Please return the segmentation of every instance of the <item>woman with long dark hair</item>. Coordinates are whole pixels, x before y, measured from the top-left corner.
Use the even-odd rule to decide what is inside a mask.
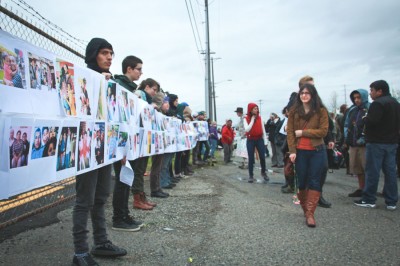
[[[320,98],[316,89],[313,84],[305,84],[301,86],[294,105],[290,110],[287,126],[287,140],[289,148],[290,158],[295,165],[296,174],[298,179],[298,191],[297,195],[303,210],[306,220],[307,226],[312,227],[316,226],[314,214],[321,192],[321,178],[327,162],[326,148],[324,142],[324,138],[328,131],[328,113]]]

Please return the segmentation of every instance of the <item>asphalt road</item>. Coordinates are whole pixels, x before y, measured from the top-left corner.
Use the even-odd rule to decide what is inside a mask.
[[[116,244],[128,250],[128,256],[116,259],[95,259],[102,265],[400,265],[400,210],[386,211],[383,198],[378,198],[376,209],[367,209],[354,206],[347,194],[355,190],[357,182],[356,178],[346,175],[344,168],[329,174],[324,190],[324,197],[334,205],[329,209],[317,208],[316,213],[317,228],[313,229],[306,226],[300,206],[292,203],[292,195],[280,193],[280,187],[283,182],[283,174],[278,172],[269,173],[271,181],[268,185],[261,182],[252,184],[247,183],[247,170],[240,170],[237,163],[229,165],[218,164],[197,169],[195,175],[181,181],[177,187],[170,191],[171,197],[164,199],[152,199],[159,204],[153,211],[144,211],[132,210],[135,217],[145,222],[146,226],[139,232],[130,233],[113,231],[111,227],[111,197],[107,206],[107,219],[109,227],[109,238]],[[28,228],[25,223],[31,223],[35,219],[35,227],[20,233],[13,226],[1,230],[0,234],[8,236],[0,244],[0,265],[71,265],[73,250],[71,230],[72,224],[72,205],[67,203],[63,209],[31,217],[18,225],[24,228]],[[149,185],[147,181],[145,188],[149,193]],[[271,165],[268,158],[267,166]],[[262,179],[259,173],[257,178]]]

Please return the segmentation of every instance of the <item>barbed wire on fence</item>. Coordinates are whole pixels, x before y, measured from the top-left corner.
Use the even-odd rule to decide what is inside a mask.
[[[61,57],[66,60],[69,60],[79,65],[84,65],[84,53],[87,42],[74,37],[58,26],[47,19],[23,0],[0,0],[0,29]],[[27,192],[17,195],[5,200],[0,200],[0,229],[17,222],[25,218],[38,213],[75,197],[75,177],[71,177],[61,181]]]

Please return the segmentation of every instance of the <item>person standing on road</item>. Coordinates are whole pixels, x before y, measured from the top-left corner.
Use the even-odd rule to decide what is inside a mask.
[[[271,159],[272,165],[272,167],[275,167],[282,166],[283,162],[283,157],[279,163],[277,155],[277,149],[275,143],[275,135],[276,125],[279,123],[280,119],[276,113],[271,113],[270,118],[266,123],[265,126],[266,132],[268,132],[268,140],[270,141],[272,153]]]
[[[265,152],[265,145],[267,137],[262,119],[259,113],[259,107],[254,103],[248,103],[247,114],[244,120],[244,129],[246,133],[247,139],[246,145],[249,159],[248,162],[249,179],[248,182],[253,184],[254,180],[254,176],[253,171],[255,161],[254,156],[255,149],[257,149],[259,156],[261,167],[261,175],[266,183],[269,181],[266,171]]]
[[[240,157],[243,159],[242,164],[238,166],[241,169],[248,169],[248,166],[246,161],[248,157],[247,153],[246,142],[246,134],[244,128],[244,123],[243,108],[241,107],[237,107],[237,109],[233,112],[237,112],[236,113],[239,118],[239,121],[236,128],[239,134],[239,138],[237,141],[237,147],[235,152],[236,156]]]
[[[113,224],[112,229],[120,231],[127,231],[132,232],[139,231],[143,224],[142,222],[136,220],[130,214],[128,205],[130,192],[130,186],[120,181],[120,174],[122,166],[126,164],[126,156],[121,160],[113,163],[115,175],[115,182],[113,196]],[[128,90],[133,93],[137,88],[137,84],[133,82],[138,80],[142,74],[143,61],[135,56],[131,55],[126,57],[122,62],[122,67],[123,75],[114,75],[114,80],[119,84]],[[134,160],[128,161],[133,169]]]
[[[98,265],[94,260],[89,253],[89,248],[87,240],[88,231],[87,226],[89,214],[90,213],[93,230],[93,238],[95,246],[90,253],[95,256],[101,256],[112,257],[123,256],[127,254],[126,250],[118,247],[108,240],[106,229],[105,206],[110,191],[111,181],[111,165],[107,165],[95,170],[82,174],[76,176],[76,198],[72,216],[73,227],[72,229],[75,254],[73,258],[73,265]],[[87,67],[95,71],[104,75],[107,80],[111,78],[110,68],[114,54],[112,45],[104,39],[98,38],[93,38],[88,44],[86,48],[85,62],[87,63]]]
[[[367,114],[369,106],[368,98],[368,94],[367,90],[363,89],[358,89],[351,92],[350,97],[354,105],[350,110],[346,118],[347,121],[345,122],[348,126],[347,130],[347,134],[343,145],[345,145],[344,147],[349,150],[349,158],[351,173],[357,176],[358,180],[358,189],[348,195],[350,197],[361,197],[364,188],[365,182],[365,166],[366,162],[365,139],[364,131],[365,123],[362,118]]]
[[[307,226],[312,227],[316,226],[314,215],[320,196],[321,188],[321,178],[326,167],[327,156],[324,138],[328,132],[328,113],[321,100],[316,89],[312,84],[307,83],[301,86],[294,105],[290,110],[287,125],[287,139],[291,161],[295,164],[295,168],[298,180],[298,185],[299,191],[297,195],[306,218],[306,222]]]
[[[221,136],[222,134],[221,140],[222,146],[223,144],[224,156],[224,163],[227,164],[231,162],[232,162],[231,158],[233,150],[232,147],[233,149],[234,132],[232,126],[232,121],[231,119],[227,119],[225,124],[222,129]]]
[[[383,196],[385,200],[387,210],[395,210],[398,199],[398,188],[396,174],[396,151],[398,146],[400,125],[400,105],[398,101],[391,96],[387,82],[383,80],[374,81],[370,86],[370,95],[373,101],[364,120],[365,124],[366,156],[366,166],[365,171],[366,175],[365,186],[360,200],[354,201],[355,205],[362,207],[367,207],[374,208],[376,205],[376,195],[381,169],[385,176],[383,191]]]

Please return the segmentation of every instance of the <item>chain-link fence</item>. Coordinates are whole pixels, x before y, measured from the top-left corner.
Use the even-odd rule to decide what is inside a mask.
[[[46,19],[32,7],[22,0],[13,0],[5,1],[1,0],[0,5],[0,27],[1,29],[30,43],[44,49],[76,64],[84,65],[84,53],[87,42],[76,38],[70,35],[61,28]],[[75,176],[28,192],[20,194],[6,200],[0,200],[0,229],[27,217],[52,207],[75,197]]]

